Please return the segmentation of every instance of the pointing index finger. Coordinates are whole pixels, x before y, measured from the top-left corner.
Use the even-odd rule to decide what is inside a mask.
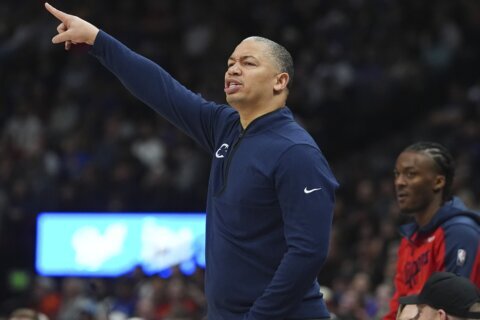
[[[54,16],[59,20],[63,22],[64,21],[68,18],[69,15],[57,9],[48,3],[46,1],[45,6],[45,8]]]

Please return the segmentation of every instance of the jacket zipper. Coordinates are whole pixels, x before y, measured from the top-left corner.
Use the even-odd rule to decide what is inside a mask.
[[[239,136],[236,141],[232,144],[231,152],[228,153],[227,162],[225,166],[225,169],[223,173],[224,182],[222,188],[214,195],[218,196],[221,195],[226,188],[230,163],[236,150],[236,148],[243,138],[245,136],[246,132],[252,125],[254,123],[260,119],[277,112],[283,108],[280,108],[273,111],[263,115],[255,119],[244,129],[240,132]]]
[[[226,188],[230,164],[238,145],[241,141],[245,135],[245,133],[247,129],[241,131],[237,139],[232,146],[231,152],[229,152],[229,153],[223,174],[223,184],[222,189],[218,191],[216,195],[221,195]]]

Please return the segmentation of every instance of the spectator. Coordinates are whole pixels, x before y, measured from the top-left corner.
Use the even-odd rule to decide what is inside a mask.
[[[440,144],[431,142],[418,142],[408,147],[398,155],[395,167],[395,185],[398,204],[402,213],[410,215],[414,218],[414,222],[400,227],[403,238],[398,251],[398,259],[395,277],[395,292],[390,305],[390,313],[386,315],[385,319],[394,319],[398,306],[398,297],[418,292],[430,275],[436,271],[447,270],[468,278],[480,285],[480,215],[468,209],[459,198],[452,196],[452,188],[455,170],[452,156],[448,150]]]
[[[418,295],[405,296],[399,299],[400,303],[406,305],[404,309],[406,311],[408,305],[416,305],[418,313],[409,319],[428,320],[439,320],[450,319],[454,320],[469,319],[480,319],[480,289],[468,279],[449,272],[437,272],[432,274],[426,282]],[[397,319],[405,313],[402,311]],[[416,310],[413,307],[407,310]]]
[[[8,319],[9,320],[50,320],[47,316],[32,309],[24,308],[20,308],[13,311]]]

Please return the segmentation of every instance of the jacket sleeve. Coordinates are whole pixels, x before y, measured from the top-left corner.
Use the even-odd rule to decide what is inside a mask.
[[[478,278],[480,271],[478,264],[479,260],[478,255],[479,251],[480,231],[479,226],[468,217],[460,217],[455,220],[457,221],[444,226],[444,241],[445,245],[444,262],[445,271],[451,272],[472,279]]]
[[[156,111],[195,140],[203,147],[209,151],[213,151],[216,124],[224,120],[218,118],[232,116],[233,110],[226,106],[220,106],[205,100],[200,96],[190,91],[179,83],[162,68],[150,60],[132,51],[120,42],[104,32],[100,31],[90,52],[94,56],[109,70],[113,73],[132,94]]]
[[[287,245],[287,251],[283,257],[276,271],[272,280],[263,293],[255,302],[245,318],[250,319],[284,319],[301,301],[314,282],[327,256],[333,213],[335,197],[334,193],[338,184],[321,152],[317,149],[308,145],[295,145],[285,152],[280,159],[275,174],[275,186],[282,213],[284,226],[284,233]]]

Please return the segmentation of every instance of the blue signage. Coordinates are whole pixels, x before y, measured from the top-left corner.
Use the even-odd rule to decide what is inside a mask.
[[[40,213],[37,219],[36,269],[39,274],[47,276],[118,276],[129,272],[137,266],[141,267],[147,275],[158,274],[168,274],[168,270],[173,266],[179,265],[182,271],[187,274],[193,273],[197,267],[205,268],[205,213],[199,213],[116,213]]]

